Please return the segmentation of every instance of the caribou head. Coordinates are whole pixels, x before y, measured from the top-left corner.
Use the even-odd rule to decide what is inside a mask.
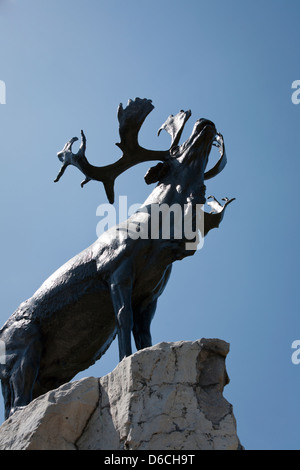
[[[94,180],[102,182],[105,188],[106,194],[110,203],[114,203],[114,182],[119,175],[131,167],[139,163],[149,161],[159,161],[159,163],[148,171],[145,178],[147,184],[169,180],[171,174],[180,176],[180,181],[184,178],[189,180],[192,178],[199,187],[205,188],[204,181],[214,177],[224,169],[227,161],[223,137],[217,130],[213,122],[207,119],[200,119],[196,121],[191,135],[183,144],[179,145],[180,138],[185,125],[191,115],[191,111],[180,111],[176,116],[170,115],[158,132],[158,136],[163,129],[171,135],[171,145],[168,150],[156,151],[145,149],[138,143],[138,134],[145,119],[154,108],[151,100],[138,98],[129,101],[125,110],[121,103],[118,109],[119,131],[121,142],[116,144],[124,153],[119,160],[112,164],[100,167],[93,166],[88,161],[85,155],[86,147],[86,137],[81,130],[81,144],[79,150],[76,154],[72,152],[72,144],[78,140],[75,136],[65,145],[62,151],[57,154],[63,164],[55,181],[56,183],[63,174],[68,165],[74,165],[86,176],[81,184],[82,188],[89,181]],[[212,146],[218,147],[221,156],[215,166],[208,171],[206,169]],[[226,204],[214,212],[221,212],[231,200],[226,199]],[[203,198],[205,203],[204,192],[202,191]]]

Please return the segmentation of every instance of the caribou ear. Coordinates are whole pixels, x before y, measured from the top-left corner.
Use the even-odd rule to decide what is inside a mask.
[[[147,185],[148,184],[149,185],[153,183],[157,182],[163,178],[165,176],[166,176],[169,170],[169,163],[167,162],[162,163],[160,162],[155,166],[150,168],[147,172],[144,178]]]

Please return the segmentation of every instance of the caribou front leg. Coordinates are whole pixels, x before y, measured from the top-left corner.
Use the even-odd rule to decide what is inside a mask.
[[[131,299],[132,295],[132,281],[128,278],[125,279],[114,276],[111,280],[110,291],[115,314],[118,337],[119,349],[119,357],[120,361],[125,357],[132,355],[131,338],[131,334],[133,326],[133,315]],[[123,275],[126,270],[124,270]]]

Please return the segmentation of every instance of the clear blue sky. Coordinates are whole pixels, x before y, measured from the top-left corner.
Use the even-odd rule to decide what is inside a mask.
[[[291,103],[292,82],[300,79],[300,2],[295,0],[184,0],[126,0],[0,0],[0,79],[5,81],[7,89],[6,104],[0,105],[1,211],[1,298],[0,319],[2,325],[21,302],[30,297],[46,278],[67,260],[91,244],[96,239],[96,207],[106,201],[102,185],[94,182],[81,189],[82,174],[70,167],[58,185],[53,182],[60,165],[56,155],[68,139],[85,129],[87,140],[87,155],[91,163],[102,166],[121,157],[114,143],[118,141],[117,105],[137,96],[151,98],[155,107],[141,132],[141,143],[148,148],[168,148],[168,134],[157,137],[156,132],[169,114],[185,109],[193,110],[183,138],[188,136],[196,119],[206,117],[213,120],[224,136],[229,163],[221,175],[207,183],[207,192],[219,197],[236,197],[219,229],[209,234],[202,249],[195,256],[176,264],[169,285],[160,300],[152,328],[153,342],[219,337],[232,344],[227,366],[231,381],[225,390],[225,396],[233,404],[241,442],[247,449],[300,449],[299,390],[300,367],[292,364],[292,342],[300,338],[299,305],[299,140],[300,106]],[[150,190],[142,178],[150,165],[140,165],[117,179],[116,195],[128,195],[129,203],[143,202]],[[79,376],[101,376],[111,371],[118,363],[117,345],[115,341],[108,352],[94,367]],[[2,420],[3,408],[1,399],[0,414]]]

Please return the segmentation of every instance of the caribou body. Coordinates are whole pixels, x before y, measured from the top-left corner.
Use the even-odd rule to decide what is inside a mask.
[[[69,381],[79,372],[87,368],[103,355],[117,334],[118,338],[120,359],[131,354],[131,332],[138,350],[152,345],[150,330],[150,325],[156,309],[158,297],[162,294],[170,275],[173,262],[194,254],[197,244],[191,248],[187,243],[191,241],[184,234],[180,237],[175,236],[175,226],[181,226],[188,213],[194,229],[196,243],[198,228],[195,224],[199,207],[206,203],[204,181],[218,174],[225,167],[226,159],[223,139],[212,122],[205,119],[198,120],[189,139],[180,146],[179,141],[184,126],[191,113],[182,111],[175,116],[170,116],[160,130],[165,128],[172,138],[172,145],[168,151],[153,151],[142,148],[138,142],[138,132],[145,118],[153,108],[151,101],[138,99],[129,102],[125,109],[120,105],[118,112],[121,141],[118,145],[123,150],[123,157],[114,164],[103,167],[96,167],[90,164],[85,156],[86,146],[85,134],[81,132],[81,145],[77,154],[72,153],[72,145],[77,138],[71,139],[57,156],[64,163],[55,181],[59,180],[68,165],[76,165],[85,175],[82,185],[91,180],[103,182],[109,201],[114,203],[114,180],[121,173],[137,163],[156,160],[160,162],[146,173],[145,179],[148,184],[157,182],[157,185],[140,209],[125,222],[104,233],[89,247],[69,261],[54,273],[29,300],[22,303],[0,330],[0,340],[5,344],[6,352],[5,364],[0,365],[0,375],[5,403],[5,414],[6,418],[17,409],[26,405],[34,398]],[[171,223],[168,237],[164,237],[160,224],[153,238],[152,209],[163,204],[184,208]],[[222,207],[214,198],[212,213],[203,213],[204,221],[203,237],[221,222],[226,206],[232,201],[227,199]],[[212,145],[218,146],[221,154],[219,161],[212,170],[205,172]],[[133,226],[135,237],[129,234]]]

